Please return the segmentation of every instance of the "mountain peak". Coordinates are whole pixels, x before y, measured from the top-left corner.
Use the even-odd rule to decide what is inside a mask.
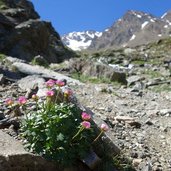
[[[171,22],[171,10],[167,11],[169,12],[164,13],[161,17],[162,20],[169,21]]]
[[[74,50],[79,51],[85,49],[87,49],[90,45],[93,39],[95,39],[101,36],[102,34],[102,32],[95,31],[93,30],[88,30],[90,31],[86,31],[76,32],[76,31],[66,34],[62,36],[62,39],[65,44],[66,45],[70,48]]]
[[[74,37],[72,33],[72,40],[71,37],[67,38],[67,36],[62,39],[67,46],[68,46],[74,50],[79,50],[84,49],[97,50],[105,48],[120,48],[128,46],[135,46],[148,43],[154,41],[158,40],[165,37],[170,36],[171,24],[171,10],[166,13],[160,18],[155,17],[151,14],[140,11],[130,10],[125,13],[123,17],[119,19],[110,27],[106,28],[103,32],[98,33],[100,32],[92,31],[94,32],[87,31],[82,33],[78,32],[76,33],[76,37]],[[74,49],[73,49],[73,45],[76,45]],[[77,41],[77,46],[76,44]]]

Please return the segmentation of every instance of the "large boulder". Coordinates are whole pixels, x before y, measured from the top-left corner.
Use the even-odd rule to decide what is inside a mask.
[[[10,56],[12,56],[29,61],[29,62],[33,60],[35,56],[40,55],[44,57],[48,63],[57,63],[69,58],[75,54],[70,50],[69,50],[64,46],[58,33],[54,29],[50,22],[42,21],[39,19],[39,15],[35,11],[33,5],[30,1],[24,0],[8,0],[3,2],[6,6],[6,8],[0,11],[0,52]]]
[[[40,75],[45,78],[57,79],[59,80],[66,79],[68,83],[79,84],[77,85],[81,85],[84,83],[81,83],[81,82],[77,80],[66,76],[62,74],[56,72],[49,69],[44,69],[46,68],[37,65],[35,66],[30,65],[25,63],[19,62],[15,62],[11,65],[19,72],[27,75]]]
[[[97,62],[89,61],[91,60],[77,59],[72,59],[70,63],[70,67],[72,71],[75,71],[82,74],[83,75],[91,77],[94,77],[102,79],[107,79],[111,81],[112,82],[119,82],[123,84],[127,84],[126,75],[126,73],[117,71],[113,69],[113,68],[108,65]]]
[[[70,168],[61,169],[58,164],[54,162],[50,162],[41,157],[42,156],[35,155],[26,151],[21,143],[0,130],[0,140],[1,138],[0,145],[0,170],[3,171],[26,171],[30,170],[35,171],[45,171],[43,170],[50,171],[90,171],[84,164],[78,161],[77,165],[76,166],[68,167]]]
[[[1,137],[0,146],[0,170],[7,171],[13,171],[20,170],[22,171],[29,170],[31,167],[33,171],[43,170],[52,171],[60,171],[59,167],[53,163],[51,163],[47,161],[41,157],[40,156],[36,156],[32,154],[25,151],[22,144],[11,137],[5,133],[0,130],[0,139]]]
[[[6,8],[2,10],[1,9],[2,14],[3,14],[8,17],[11,21],[12,22],[16,21],[15,22],[15,24],[20,23],[29,19],[36,19],[40,18],[38,14],[34,9],[34,8],[33,4],[29,1],[25,0],[2,0],[0,1],[4,1],[4,3],[6,6]]]

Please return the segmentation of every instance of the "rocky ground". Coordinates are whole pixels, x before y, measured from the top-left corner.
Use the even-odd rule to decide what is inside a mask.
[[[170,154],[171,145],[170,141],[171,137],[171,111],[170,107],[171,99],[171,93],[165,92],[159,93],[155,93],[151,91],[147,90],[143,90],[141,94],[137,94],[137,92],[131,92],[131,88],[125,88],[113,89],[109,92],[101,92],[104,88],[106,89],[111,87],[108,85],[101,85],[87,84],[81,87],[83,88],[77,87],[75,90],[76,93],[81,102],[87,106],[97,115],[109,124],[111,129],[111,136],[115,144],[116,144],[122,149],[122,153],[131,158],[134,166],[139,170],[157,170],[171,170],[171,159],[170,161],[171,152]]]
[[[13,111],[3,103],[8,97],[12,97],[16,99],[20,96],[26,96],[29,100],[31,93],[36,92],[42,97],[45,91],[44,83],[49,79],[66,79],[69,85],[74,91],[80,103],[94,112],[94,120],[104,121],[109,125],[110,131],[106,134],[113,142],[116,151],[116,144],[121,150],[120,157],[125,156],[131,161],[127,163],[120,161],[120,165],[127,165],[132,164],[136,171],[171,171],[171,103],[171,38],[160,40],[158,42],[133,48],[117,49],[111,49],[95,52],[85,52],[75,53],[65,47],[62,42],[59,35],[52,27],[51,23],[39,20],[39,16],[30,1],[0,0],[0,31],[1,35],[0,40],[0,138],[0,171],[27,170],[31,167],[35,171],[44,169],[51,171],[55,170],[54,165],[49,166],[43,160],[39,158],[35,160],[35,156],[24,151],[23,146],[19,143],[18,130],[23,113]],[[76,166],[72,171],[89,171],[84,166],[80,168]],[[36,105],[32,102],[27,105],[32,110]],[[63,63],[57,64],[48,64],[64,61],[62,60],[69,59]],[[72,56],[81,57],[69,60]],[[37,168],[37,162],[39,162],[41,169]],[[48,67],[32,66],[37,64]],[[19,158],[16,157],[16,151],[19,152]],[[115,152],[108,150],[109,154]],[[14,56],[18,58],[9,57],[8,55]],[[22,154],[18,150],[17,147],[21,150]],[[79,80],[72,79],[77,77]],[[43,168],[45,164],[47,169]],[[30,35],[31,32],[35,33]],[[7,132],[11,137],[6,134]],[[109,171],[115,171],[110,169]]]
[[[130,158],[134,167],[138,170],[147,171],[152,170],[157,171],[167,171],[171,170],[171,162],[170,158],[171,154],[171,121],[171,110],[170,106],[171,102],[171,88],[170,65],[170,60],[166,61],[167,57],[163,57],[164,52],[160,57],[154,57],[154,59],[150,53],[151,58],[144,61],[136,59],[136,61],[128,62],[128,66],[130,65],[134,66],[127,72],[127,86],[123,85],[109,84],[91,84],[91,83],[76,87],[75,91],[81,102],[87,106],[97,115],[109,124],[111,128],[111,132],[110,133],[114,143],[119,146],[123,154]],[[160,51],[154,51],[155,54]],[[122,66],[118,69],[124,69]]]
[[[28,95],[29,90],[36,82],[39,87],[38,93],[40,96],[43,92],[43,87],[41,86],[48,78],[60,79],[64,78],[68,80],[68,84],[73,90],[80,102],[94,112],[94,116],[99,118],[107,123],[110,127],[109,136],[112,140],[121,150],[121,154],[127,157],[137,171],[167,171],[171,170],[171,159],[170,161],[171,153],[171,110],[170,106],[171,102],[171,91],[170,64],[162,61],[156,65],[143,64],[134,64],[134,67],[126,74],[127,85],[118,84],[110,82],[111,83],[94,83],[84,80],[87,83],[81,83],[78,81],[60,74],[54,71],[37,66],[32,66],[21,61],[8,57],[5,59],[9,62],[1,63],[0,86],[0,128],[17,139],[17,132],[15,131],[18,127],[18,123],[17,119],[4,104],[5,99],[12,96],[12,97],[16,98],[21,95]],[[70,72],[68,75],[72,75]]]

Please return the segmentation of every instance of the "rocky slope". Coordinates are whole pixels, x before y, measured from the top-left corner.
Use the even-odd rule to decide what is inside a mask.
[[[15,0],[8,0],[4,1],[0,1],[0,44],[1,52],[18,57],[25,60],[14,58],[0,54],[0,149],[0,170],[30,170],[30,168],[37,170],[56,170],[56,166],[47,163],[38,157],[37,160],[33,155],[26,152],[18,139],[18,131],[20,120],[23,116],[19,116],[4,104],[6,99],[11,96],[17,98],[24,95],[29,99],[31,95],[30,93],[37,92],[38,95],[43,96],[45,91],[45,81],[49,79],[66,79],[69,87],[73,89],[76,96],[80,102],[94,113],[93,117],[107,123],[111,129],[107,135],[117,147],[121,149],[121,157],[126,156],[130,161],[122,164],[123,160],[118,161],[117,156],[114,157],[117,165],[119,162],[123,169],[131,171],[129,165],[131,165],[138,171],[167,171],[171,170],[171,162],[170,158],[171,154],[171,110],[170,106],[171,100],[171,39],[164,39],[147,45],[139,46],[132,48],[124,48],[117,50],[108,50],[90,54],[86,54],[86,58],[69,60],[64,63],[50,66],[53,70],[38,66],[33,66],[28,63],[36,55],[40,54],[49,62],[58,62],[68,57],[64,56],[71,51],[66,51],[64,46],[61,42],[59,35],[55,32],[50,23],[40,21],[38,15],[35,11],[30,1],[23,0],[19,1]],[[130,11],[120,22],[124,36],[124,41],[117,39],[116,43],[127,41],[133,37],[130,42],[135,41],[138,37],[132,36],[139,30],[148,29],[153,31],[158,34],[161,26],[169,30],[170,24],[170,13],[165,14],[159,19],[155,19],[155,17],[141,13]],[[73,168],[69,169],[76,171],[91,170],[79,164]],[[130,23],[134,17],[134,24],[127,26],[128,31],[125,32],[123,23]],[[36,109],[35,103],[32,102],[28,104],[29,109]],[[109,168],[106,163],[104,171],[111,171],[116,170]],[[84,83],[69,77],[75,77],[74,73]],[[38,84],[38,89],[34,89],[34,84]],[[111,149],[104,151],[111,154]],[[102,140],[107,140],[106,135]],[[41,49],[47,48],[46,52]],[[119,29],[114,25],[115,30]],[[110,27],[106,32],[111,31]],[[94,33],[89,34],[93,37]],[[166,31],[164,34],[170,33]],[[7,132],[11,137],[7,136]],[[113,82],[118,81],[119,83]]]
[[[63,44],[58,33],[55,31],[50,22],[41,21],[37,13],[34,9],[33,5],[30,1],[24,0],[19,1],[13,0],[1,0],[0,3],[0,52],[5,54],[29,61],[31,61],[35,56],[40,55],[49,63],[54,62],[60,62],[66,58],[70,58],[73,54],[73,52],[67,49]]]
[[[6,98],[12,95],[17,97],[26,93],[28,88],[32,87],[36,80],[38,82],[39,90],[43,89],[41,86],[45,81],[45,79],[50,78],[61,79],[62,77],[68,80],[70,86],[74,91],[80,102],[85,106],[92,110],[95,114],[94,116],[106,122],[110,127],[109,135],[112,140],[121,150],[121,156],[126,156],[130,158],[130,162],[137,171],[166,171],[171,169],[171,160],[170,162],[171,148],[170,140],[171,134],[171,111],[170,107],[171,99],[171,62],[170,58],[171,52],[170,46],[171,40],[168,39],[144,46],[140,46],[135,49],[125,49],[102,53],[90,58],[94,62],[110,64],[115,68],[113,69],[122,70],[127,76],[127,85],[116,84],[111,82],[105,83],[93,83],[88,80],[84,80],[86,84],[74,80],[67,77],[37,66],[29,66],[28,64],[18,65],[22,61],[12,62],[14,66],[18,68],[15,72],[10,70],[9,61],[12,59],[8,57],[0,63],[4,68],[7,63],[6,71],[11,71],[9,72],[1,72],[0,83],[0,94],[1,98],[0,103],[0,123],[1,129],[16,138],[15,126],[16,126],[16,119],[11,118],[10,110],[3,105]],[[12,77],[16,74],[20,74],[17,80]],[[128,168],[128,164],[123,163],[123,167]],[[28,68],[32,68],[29,73]],[[101,72],[99,69],[95,72]],[[68,75],[72,75],[69,71]],[[43,91],[39,91],[40,95]],[[109,169],[105,171],[110,171]]]
[[[98,36],[93,37],[89,43],[84,46],[84,43],[82,49],[97,50],[109,48],[134,47],[138,45],[147,44],[150,42],[153,42],[160,39],[170,36],[171,30],[171,12],[169,11],[166,13],[160,18],[147,13],[137,11],[129,10],[123,17],[117,21],[110,27],[106,29]],[[64,36],[63,42],[67,44],[72,50],[72,47],[75,51],[74,47],[70,41],[79,43],[80,41],[81,40],[73,36],[70,40],[69,34]],[[74,34],[77,35],[77,33]],[[76,49],[79,50],[81,49]]]
[[[108,32],[104,32],[100,38],[95,40],[90,47],[90,49],[96,48],[96,49],[113,47],[118,48],[118,47],[135,46],[149,43],[150,42],[158,40],[165,37],[167,37],[171,34],[169,32],[171,29],[170,21],[168,19],[167,21],[163,18],[158,18],[149,14],[142,12],[132,11],[128,11],[126,14],[109,28]]]
[[[104,64],[112,66],[114,70],[118,70],[127,73],[127,79],[128,83],[127,86],[109,83],[94,84],[92,80],[84,78],[86,85],[76,86],[72,86],[81,102],[87,106],[100,118],[107,122],[111,127],[112,132],[111,136],[116,144],[122,149],[122,153],[125,154],[131,158],[132,163],[137,171],[163,171],[171,169],[170,152],[171,146],[170,142],[171,130],[170,120],[171,112],[170,106],[171,98],[171,58],[170,60],[171,51],[170,47],[171,39],[165,39],[152,44],[140,46],[132,49],[128,48],[124,49],[107,51],[99,53],[91,54],[89,60],[92,60],[92,66],[94,61]],[[83,68],[85,73],[90,69]],[[98,73],[102,72],[99,68]],[[91,76],[95,76],[93,72]]]

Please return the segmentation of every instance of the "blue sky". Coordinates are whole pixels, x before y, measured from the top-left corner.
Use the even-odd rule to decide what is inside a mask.
[[[171,10],[171,0],[31,0],[33,3],[37,12],[38,12],[41,17],[41,19],[51,21],[57,32],[62,35],[66,33],[76,31],[93,30],[102,31],[113,24],[116,20],[122,17],[127,10],[134,10],[143,11],[149,13],[151,13],[156,16],[160,16],[166,12],[166,11]]]

